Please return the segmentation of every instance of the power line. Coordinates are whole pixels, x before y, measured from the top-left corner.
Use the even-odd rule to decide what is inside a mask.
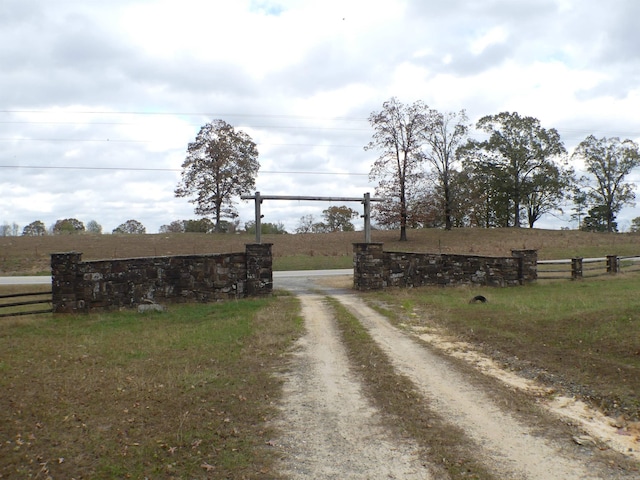
[[[0,110],[0,113],[17,114],[83,114],[118,115],[153,116],[192,116],[215,117],[224,117],[275,118],[305,119],[326,120],[363,121],[369,120],[367,118],[347,117],[329,117],[277,114],[259,114],[237,113],[218,113],[196,112],[156,112],[134,111],[102,111],[80,110],[74,111],[64,110],[60,111],[38,110]]]
[[[157,171],[178,172],[182,171],[181,169],[171,168],[147,168],[125,167],[100,167],[78,166],[45,166],[23,165],[0,165],[0,168],[15,169],[35,169],[58,170],[94,170],[117,171]],[[348,172],[332,172],[310,171],[259,171],[258,174],[284,174],[307,175],[334,175],[357,176],[367,176],[370,175],[366,173]]]
[[[108,139],[76,139],[54,138],[0,138],[0,141],[4,141],[8,142],[12,141],[17,142],[54,142],[58,143],[67,142],[100,143],[130,143],[147,144],[162,141],[162,139],[154,140],[138,140]],[[343,148],[363,148],[363,145],[351,145],[329,144],[308,144],[286,143],[279,143],[259,142],[258,146],[279,146],[302,147],[320,147]]]

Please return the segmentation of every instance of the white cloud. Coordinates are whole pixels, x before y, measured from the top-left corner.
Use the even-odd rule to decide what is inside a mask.
[[[172,195],[179,178],[179,170],[188,145],[205,122],[219,117],[249,133],[258,145],[262,169],[255,188],[266,194],[360,196],[375,189],[366,176],[376,154],[362,150],[372,133],[366,117],[392,95],[407,103],[420,99],[444,112],[466,109],[471,119],[508,110],[537,117],[545,127],[557,127],[570,148],[589,134],[640,138],[640,88],[640,63],[635,52],[640,36],[633,20],[640,14],[640,2],[619,0],[615,7],[593,0],[534,0],[478,2],[473,0],[325,1],[112,0],[107,2],[5,0],[0,17],[0,61],[4,67],[0,85],[0,222],[16,222],[23,226],[38,218],[48,224],[77,214],[84,223],[94,218],[109,231],[130,218],[137,218],[152,232],[175,219],[194,218],[193,205]],[[268,221],[284,221],[292,229],[301,215],[314,213],[318,219],[326,204],[294,204],[268,206]],[[253,219],[253,205],[240,203],[242,222]]]

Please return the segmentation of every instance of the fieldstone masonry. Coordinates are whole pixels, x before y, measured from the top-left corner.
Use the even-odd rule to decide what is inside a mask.
[[[168,256],[91,261],[85,262],[81,261],[82,254],[77,252],[51,254],[53,313],[84,313],[131,308],[147,303],[213,302],[222,300],[271,295],[273,286],[271,244],[246,245],[246,250],[242,253]]]
[[[402,287],[414,287],[428,285],[457,285],[472,284],[502,287],[520,285],[533,282],[537,279],[537,250],[512,250],[512,257],[495,257],[463,255],[393,252],[383,252],[383,243],[355,243],[354,248],[354,290],[375,290],[391,286]]]

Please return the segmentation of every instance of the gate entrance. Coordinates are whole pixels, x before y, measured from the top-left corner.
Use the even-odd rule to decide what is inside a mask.
[[[364,204],[364,214],[360,217],[364,219],[364,227],[365,243],[371,243],[371,237],[370,208],[370,203],[376,201],[383,201],[383,198],[371,198],[367,191],[362,198],[352,197],[328,197],[306,196],[288,196],[266,195],[261,195],[259,191],[252,196],[240,196],[244,200],[255,200],[255,214],[256,236],[256,243],[261,244],[261,219],[263,216],[261,213],[261,205],[263,200],[287,200],[310,201],[348,202],[358,202]]]

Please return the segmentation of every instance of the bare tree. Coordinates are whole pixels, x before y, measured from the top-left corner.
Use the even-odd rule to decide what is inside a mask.
[[[445,229],[451,231],[454,197],[452,177],[454,173],[454,165],[457,160],[456,151],[466,140],[469,128],[468,119],[464,110],[457,113],[450,112],[441,113],[433,109],[428,109],[425,128],[422,133],[424,138],[424,157],[433,168],[438,188],[442,195]]]
[[[406,233],[408,214],[407,192],[422,176],[419,167],[423,159],[421,148],[423,140],[422,135],[426,125],[426,113],[428,108],[423,102],[418,101],[411,105],[404,105],[395,97],[383,103],[383,109],[379,112],[373,112],[369,117],[369,121],[374,130],[373,138],[369,144],[365,146],[365,150],[379,150],[380,155],[373,165],[370,172],[370,179],[378,182],[377,195],[387,197],[389,201],[386,206],[382,206],[378,211],[390,208],[397,210],[400,221],[400,241],[407,241]]]

